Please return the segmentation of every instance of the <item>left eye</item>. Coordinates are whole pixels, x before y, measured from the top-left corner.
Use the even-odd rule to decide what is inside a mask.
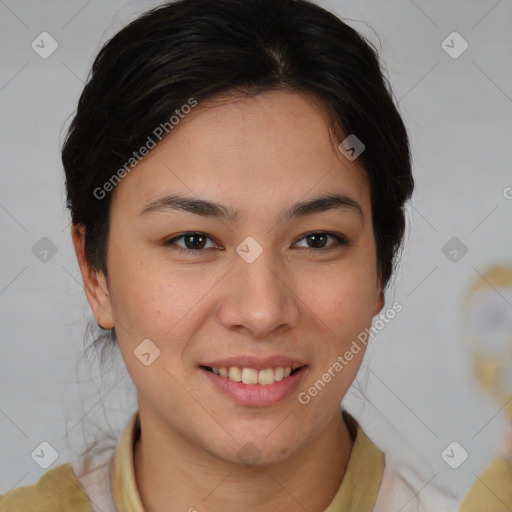
[[[325,232],[312,232],[314,233],[309,233],[299,240],[307,240],[311,241],[316,246],[319,244],[323,247],[315,247],[312,251],[308,246],[309,252],[316,252],[325,251],[333,249],[338,246],[348,245],[348,240],[344,237],[333,233]],[[324,242],[330,237],[336,241],[332,244],[326,247]]]
[[[312,247],[306,247],[310,253],[316,253],[333,249],[338,246],[349,245],[348,240],[343,236],[328,232],[312,232],[303,236],[299,241],[304,240],[315,245]],[[187,232],[165,241],[165,246],[177,245],[176,248],[179,252],[200,252],[205,249],[207,240],[212,240],[209,236],[201,232]],[[327,238],[332,238],[335,242],[326,246]],[[178,240],[183,240],[185,247],[176,244]],[[297,241],[294,245],[298,245]]]

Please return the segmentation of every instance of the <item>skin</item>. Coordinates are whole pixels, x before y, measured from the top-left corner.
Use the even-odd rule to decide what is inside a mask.
[[[195,507],[198,511],[265,510],[296,511],[299,504],[307,511],[323,511],[332,500],[344,476],[353,445],[338,407],[361,365],[365,347],[305,406],[298,401],[297,393],[308,389],[349,347],[383,307],[384,299],[377,265],[368,179],[357,160],[351,162],[332,145],[326,117],[317,100],[305,94],[273,91],[250,98],[222,98],[198,106],[118,184],[113,193],[107,259],[108,278],[90,268],[84,257],[82,236],[75,225],[72,234],[88,300],[98,323],[105,328],[115,327],[123,360],[137,388],[142,437],[135,447],[134,460],[137,484],[143,505],[148,512],[183,511]],[[278,354],[303,358],[309,366],[299,391],[274,406],[242,407],[216,389],[198,368],[199,362],[246,354],[262,357]],[[170,193],[217,201],[239,211],[237,220],[210,218],[183,211],[160,211],[139,215],[148,203]],[[332,209],[277,222],[277,213],[293,203],[335,191],[350,196],[361,206],[362,218],[351,209]],[[187,231],[199,231],[208,235],[202,249],[181,254],[163,242]],[[162,353],[149,367],[142,364],[133,352],[143,339],[150,339]],[[234,250],[249,235],[261,245],[263,253],[249,265]],[[346,235],[351,245],[339,245],[329,236],[322,245],[333,249],[323,252],[305,235],[325,231]],[[236,454],[248,441],[258,448],[260,459],[253,468],[243,465]],[[183,238],[175,242],[174,247],[187,248]]]

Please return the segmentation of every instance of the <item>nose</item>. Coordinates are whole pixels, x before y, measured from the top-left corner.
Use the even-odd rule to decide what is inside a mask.
[[[218,311],[218,318],[225,328],[241,332],[245,331],[252,339],[268,339],[275,331],[289,329],[297,325],[300,315],[300,298],[293,292],[293,280],[284,267],[273,260],[271,255],[267,256],[265,251],[251,264],[239,258],[224,284],[223,300]]]

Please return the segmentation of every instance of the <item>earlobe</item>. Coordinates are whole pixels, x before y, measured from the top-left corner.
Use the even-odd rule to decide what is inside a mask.
[[[375,298],[374,309],[373,316],[377,315],[383,308],[385,303],[384,293],[380,276],[379,277],[377,287],[376,295]]]
[[[72,224],[71,229],[72,238],[82,278],[87,299],[92,311],[99,326],[105,329],[110,329],[114,327],[110,296],[107,283],[104,274],[91,268],[85,256],[85,229],[83,225]]]
[[[384,295],[382,289],[379,289],[378,293],[376,298],[375,305],[374,315],[376,315],[383,309],[384,305]]]

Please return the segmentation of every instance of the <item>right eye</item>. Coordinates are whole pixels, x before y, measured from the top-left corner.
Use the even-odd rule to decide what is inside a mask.
[[[211,240],[213,239],[204,233],[200,232],[186,232],[167,240],[164,243],[164,245],[171,248],[172,250],[176,250],[181,253],[190,253],[194,252],[198,253],[203,251],[205,249],[205,245],[208,239]],[[177,241],[183,239],[184,247],[177,245]]]

